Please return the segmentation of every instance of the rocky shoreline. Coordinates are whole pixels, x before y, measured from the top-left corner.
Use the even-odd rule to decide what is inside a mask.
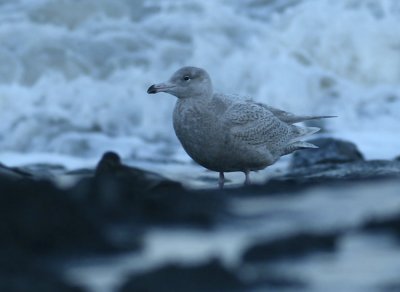
[[[59,188],[42,172],[21,168],[11,168],[0,164],[0,237],[0,291],[87,291],[87,289],[65,279],[63,265],[70,258],[78,258],[117,255],[127,252],[141,253],[146,247],[143,239],[147,231],[152,228],[165,229],[183,228],[208,232],[224,229],[234,224],[243,224],[244,218],[231,210],[234,200],[246,200],[284,196],[306,196],[310,190],[323,188],[334,191],[356,185],[370,184],[370,190],[385,199],[385,192],[380,185],[394,185],[400,189],[400,159],[367,161],[353,143],[335,139],[325,138],[310,141],[321,148],[310,151],[299,151],[294,154],[287,173],[274,177],[263,184],[229,189],[190,190],[175,182],[156,174],[122,164],[117,154],[111,152],[105,153],[95,170],[71,187]],[[250,244],[238,255],[239,261],[236,265],[227,265],[219,258],[209,259],[197,264],[167,263],[151,269],[134,273],[118,286],[115,291],[164,291],[167,284],[169,291],[245,291],[267,287],[278,287],[296,290],[309,288],[311,284],[306,279],[275,270],[275,263],[297,261],[312,255],[323,253],[336,254],[338,249],[338,242],[353,232],[372,235],[383,232],[400,240],[400,207],[396,213],[385,216],[367,218],[355,226],[337,228],[333,230],[305,231],[299,228],[290,234],[265,238],[260,233],[260,239]],[[388,291],[398,283],[382,283],[379,289]]]

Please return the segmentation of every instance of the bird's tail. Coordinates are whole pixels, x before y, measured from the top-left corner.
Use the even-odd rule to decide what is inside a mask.
[[[297,116],[293,115],[290,119],[289,123],[297,123],[306,121],[311,120],[321,119],[332,118],[336,118],[337,116],[332,115],[314,116]]]
[[[303,141],[296,141],[286,146],[286,147],[283,151],[282,155],[286,155],[291,153],[297,150],[304,149],[312,149],[319,148],[319,147],[311,143]]]
[[[319,147],[315,145],[301,140],[305,137],[309,136],[319,131],[321,129],[317,127],[303,127],[292,125],[292,138],[289,142],[287,146],[283,149],[282,154],[283,155],[289,154],[297,150],[304,149],[314,148],[318,148]]]
[[[294,142],[298,141],[303,138],[311,135],[319,131],[321,129],[317,127],[306,127],[294,126],[293,124],[292,128],[293,132],[293,137],[291,141],[289,142]]]

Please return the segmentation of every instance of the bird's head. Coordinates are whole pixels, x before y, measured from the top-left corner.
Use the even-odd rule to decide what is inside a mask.
[[[179,98],[204,98],[208,97],[212,95],[212,85],[211,80],[208,74],[204,69],[193,67],[183,67],[174,73],[170,79],[166,82],[151,85],[148,89],[146,93],[153,94],[160,92],[163,92],[171,94]]]

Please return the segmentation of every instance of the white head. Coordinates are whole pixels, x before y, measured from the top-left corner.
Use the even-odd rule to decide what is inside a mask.
[[[210,78],[208,74],[204,69],[193,67],[183,67],[174,73],[170,79],[167,82],[151,85],[147,91],[147,93],[152,94],[160,92],[165,92],[173,95],[179,98],[200,98],[211,97],[212,93],[212,83]]]

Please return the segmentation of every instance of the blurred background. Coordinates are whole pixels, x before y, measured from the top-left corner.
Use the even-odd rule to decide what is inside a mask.
[[[244,95],[283,109],[303,114],[333,114],[341,117],[327,122],[323,127],[331,135],[350,140],[356,143],[367,158],[392,158],[400,153],[399,123],[400,93],[400,2],[396,0],[244,0],[238,1],[98,0],[0,0],[0,160],[10,165],[18,165],[35,162],[57,163],[72,168],[93,164],[105,150],[114,150],[131,161],[181,162],[186,163],[190,161],[181,148],[173,132],[171,118],[175,97],[166,95],[148,96],[145,90],[153,83],[163,81],[181,66],[191,65],[205,68],[212,76],[215,90]]]

